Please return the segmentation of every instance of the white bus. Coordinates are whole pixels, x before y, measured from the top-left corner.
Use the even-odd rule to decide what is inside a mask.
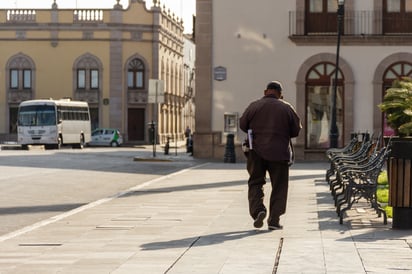
[[[43,145],[47,148],[54,148],[59,149],[61,145],[69,144],[77,148],[83,148],[91,139],[91,126],[89,108],[87,102],[76,101],[72,101],[68,99],[54,100],[51,99],[47,100],[30,100],[20,103],[18,113],[17,129],[18,135],[18,143],[26,150],[28,145]]]

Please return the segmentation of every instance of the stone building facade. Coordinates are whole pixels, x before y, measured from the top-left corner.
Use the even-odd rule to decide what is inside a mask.
[[[385,91],[396,78],[412,75],[412,30],[410,22],[412,7],[409,1],[371,0],[344,0],[338,74],[336,79],[337,35],[337,18],[338,1],[332,0],[260,1],[256,2],[244,0],[197,0],[196,33],[197,56],[196,61],[196,100],[203,103],[196,107],[196,132],[194,139],[196,157],[223,159],[227,133],[235,134],[239,161],[244,159],[238,145],[246,135],[238,129],[237,120],[249,103],[261,97],[267,83],[273,80],[280,80],[284,86],[284,98],[295,106],[302,119],[303,128],[299,137],[294,140],[296,159],[324,159],[326,150],[329,146],[329,134],[334,83],[337,83],[336,107],[338,132],[338,147],[344,146],[350,141],[351,133],[362,132],[390,134],[382,114],[377,106],[381,101]]]
[[[168,136],[177,140],[184,140],[184,126],[188,123],[185,119],[184,110],[187,100],[185,92],[184,47],[183,21],[155,0],[151,8],[147,8],[144,0],[130,0],[127,9],[115,1],[112,9],[59,9],[58,1],[54,0],[49,9],[24,10],[26,9],[0,10],[0,83],[0,114],[0,135],[2,139],[13,139],[16,133],[17,108],[20,102],[31,99],[68,97],[74,100],[88,101],[90,108],[93,128],[100,127],[110,127],[119,128],[127,142],[144,144],[149,142],[148,129],[151,122],[156,124],[158,140],[161,144]],[[164,94],[159,90],[158,104],[151,102],[149,93],[151,79],[164,81]]]

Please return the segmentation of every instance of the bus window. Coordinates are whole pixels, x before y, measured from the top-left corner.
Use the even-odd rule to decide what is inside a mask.
[[[53,106],[47,106],[37,105],[35,106],[24,106],[19,109],[19,115],[18,124],[21,126],[35,126],[54,125],[56,121],[55,114],[55,110]]]

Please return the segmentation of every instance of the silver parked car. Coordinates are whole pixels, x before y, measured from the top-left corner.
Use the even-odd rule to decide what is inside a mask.
[[[91,142],[89,142],[90,147],[91,146],[109,146],[116,147],[120,146],[123,142],[123,138],[119,130],[118,129],[108,128],[98,128],[92,131]]]

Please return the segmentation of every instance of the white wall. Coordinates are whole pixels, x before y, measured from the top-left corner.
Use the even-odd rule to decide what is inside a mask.
[[[285,87],[285,96],[287,100],[295,101],[295,96],[293,92],[295,76],[289,73],[292,63],[288,54],[289,48],[295,47],[288,39],[288,28],[285,24],[288,20],[288,10],[293,10],[295,2],[291,1],[284,1],[280,10],[278,2],[269,0],[255,2],[251,1],[226,0],[213,2],[214,25],[213,54],[213,67],[222,66],[227,67],[227,81],[214,81],[214,106],[212,128],[217,131],[223,131],[224,121],[224,112],[239,112],[239,116],[250,102],[263,96],[263,91],[267,83],[272,80],[279,80],[283,82]]]
[[[299,69],[304,62],[312,56],[321,53],[329,53],[336,54],[336,46],[297,46],[289,40],[289,11],[295,11],[296,1],[275,1],[217,0],[213,2],[214,25],[213,48],[213,67],[222,66],[227,67],[227,81],[214,81],[213,116],[212,127],[214,131],[223,131],[224,122],[223,118],[224,112],[237,112],[241,115],[246,106],[252,101],[262,97],[267,82],[274,80],[280,80],[283,84],[285,89],[284,93],[285,99],[295,105],[297,96],[305,96],[296,94],[295,83]],[[410,52],[410,47],[386,46],[349,46],[341,45],[340,57],[348,63],[353,71],[355,84],[354,97],[354,131],[373,131],[373,112],[377,107],[373,102],[373,77],[378,64],[386,57],[397,52]],[[364,1],[353,1],[357,10],[373,10],[373,0]]]

